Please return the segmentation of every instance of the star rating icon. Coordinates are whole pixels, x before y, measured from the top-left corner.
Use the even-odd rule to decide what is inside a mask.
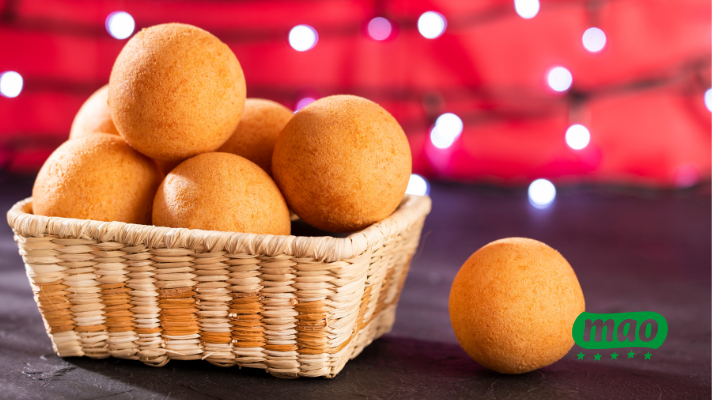
[[[617,360],[619,355],[619,354],[615,353],[610,354],[611,360]],[[594,359],[597,361],[601,361],[602,355],[598,353],[594,355]],[[630,351],[627,355],[628,357],[626,358],[630,359],[634,358],[635,354],[637,354],[632,351]],[[578,361],[579,360],[583,360],[585,355],[582,351],[577,356]],[[645,360],[651,360],[651,358],[652,354],[648,352],[648,353],[644,354]]]

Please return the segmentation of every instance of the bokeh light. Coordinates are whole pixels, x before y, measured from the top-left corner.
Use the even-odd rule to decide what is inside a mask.
[[[406,194],[422,196],[429,194],[429,185],[427,181],[421,176],[417,174],[411,174],[406,191]]]
[[[708,110],[708,111],[712,112],[712,88],[706,91],[704,96],[704,100],[706,107]]]
[[[446,130],[453,133],[456,137],[460,135],[464,127],[464,125],[460,117],[452,113],[444,113],[437,118],[435,125],[442,127]]]
[[[572,74],[564,67],[553,67],[547,75],[547,81],[550,87],[554,90],[558,92],[562,92],[567,90],[571,87],[573,80]]]
[[[537,179],[529,185],[528,192],[529,202],[535,207],[540,209],[547,208],[554,200],[556,196],[556,189],[552,182],[545,179]]]
[[[584,47],[590,52],[597,52],[601,50],[605,47],[606,41],[606,36],[604,32],[600,29],[595,27],[591,27],[585,31],[582,37],[582,42]]]
[[[433,39],[442,35],[446,28],[447,22],[445,18],[442,14],[433,11],[429,11],[424,13],[419,17],[417,25],[418,25],[418,30],[422,36],[428,39]]]
[[[315,47],[318,41],[318,35],[316,30],[312,27],[308,25],[303,24],[295,26],[291,29],[288,38],[290,45],[294,50],[302,52],[307,51]]]
[[[516,13],[521,17],[525,19],[530,19],[536,16],[540,9],[540,4],[538,0],[514,0],[515,9]]]
[[[673,175],[673,181],[674,185],[678,188],[685,188],[690,187],[698,183],[700,179],[700,173],[698,169],[695,165],[689,164],[684,164],[675,168]]]
[[[317,100],[316,99],[311,97],[304,97],[299,100],[296,104],[295,109],[295,113],[310,104]]]
[[[22,76],[18,73],[14,71],[6,71],[0,75],[0,95],[9,98],[14,98],[18,96],[21,92],[23,87],[23,80]]]
[[[430,136],[431,141],[434,146],[440,149],[449,148],[462,133],[464,126],[463,122],[457,115],[450,113],[445,113],[438,117],[431,131]]]
[[[109,14],[104,22],[107,30],[111,36],[117,39],[125,39],[132,35],[135,28],[135,22],[132,16],[126,12],[122,11],[117,11]]]
[[[566,132],[565,137],[566,142],[568,146],[575,150],[580,150],[584,148],[589,144],[590,140],[590,132],[584,125],[576,124],[569,127]]]
[[[390,35],[392,31],[392,27],[390,22],[386,18],[380,17],[374,17],[368,24],[368,30],[369,36],[375,40],[380,41],[387,39]]]

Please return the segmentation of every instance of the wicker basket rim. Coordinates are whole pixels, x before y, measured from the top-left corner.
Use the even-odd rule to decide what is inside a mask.
[[[94,240],[101,242],[117,242],[134,245],[144,245],[150,248],[180,248],[215,252],[226,251],[233,254],[259,254],[274,255],[287,254],[301,258],[312,258],[325,263],[353,258],[378,245],[382,242],[408,229],[424,215],[428,214],[431,208],[431,199],[427,196],[405,195],[398,209],[389,217],[345,238],[323,237],[308,237],[288,235],[277,235],[211,231],[193,229],[161,227],[127,223],[40,216],[32,214],[32,197],[27,198],[16,203],[7,213],[8,223],[14,231],[24,236],[37,237],[48,235]]]

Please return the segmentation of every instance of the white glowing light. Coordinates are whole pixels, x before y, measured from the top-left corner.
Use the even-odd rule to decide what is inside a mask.
[[[368,27],[368,32],[371,37],[375,40],[380,41],[387,39],[390,35],[392,31],[392,27],[390,22],[386,19],[382,17],[375,17],[369,22]]]
[[[584,148],[589,144],[590,140],[590,133],[588,129],[584,126],[579,124],[575,124],[568,128],[565,135],[565,139],[568,146],[575,150],[580,150]]]
[[[438,117],[435,123],[436,126],[439,126],[450,132],[455,136],[459,136],[463,130],[464,125],[461,119],[456,115],[452,113],[445,113]]]
[[[133,32],[135,28],[135,22],[132,16],[126,12],[122,11],[116,11],[118,12],[113,12],[107,16],[105,23],[106,28],[112,37],[120,40],[128,38]]]
[[[456,115],[451,113],[445,113],[438,117],[431,131],[430,136],[431,141],[434,146],[440,149],[444,149],[450,147],[461,134],[464,127],[462,120]]]
[[[422,196],[429,194],[429,185],[427,181],[421,176],[417,174],[411,174],[406,190],[406,194]]]
[[[704,97],[704,101],[708,111],[712,112],[712,88],[706,91]]]
[[[318,41],[318,35],[316,30],[311,26],[302,24],[304,25],[298,25],[291,29],[288,39],[291,47],[296,50],[302,52],[314,48]]]
[[[540,4],[538,0],[514,0],[515,10],[517,14],[521,17],[525,19],[530,19],[536,16],[540,9]]]
[[[434,146],[439,149],[444,149],[448,148],[453,144],[457,137],[452,136],[445,133],[438,126],[434,126],[431,131],[430,136],[431,141]]]
[[[418,20],[418,30],[422,36],[428,39],[433,39],[439,37],[445,31],[447,24],[445,17],[441,14],[433,11],[428,11],[421,15]]]
[[[595,27],[591,27],[585,31],[582,37],[582,42],[584,47],[590,52],[597,52],[601,50],[605,47],[606,41],[606,36],[604,32],[600,29]]]
[[[295,113],[310,104],[317,100],[315,99],[310,97],[306,97],[301,99],[297,102],[295,109]]]
[[[545,179],[538,179],[531,183],[528,189],[528,195],[530,203],[537,208],[546,208],[553,202],[556,196],[556,188],[551,182]]]
[[[22,90],[23,86],[23,80],[22,76],[18,73],[14,71],[6,71],[0,75],[0,95],[9,98],[14,98],[18,96]]]
[[[566,68],[562,67],[555,67],[550,70],[547,76],[547,81],[550,87],[554,90],[558,92],[566,91],[571,87],[573,79],[572,75]]]

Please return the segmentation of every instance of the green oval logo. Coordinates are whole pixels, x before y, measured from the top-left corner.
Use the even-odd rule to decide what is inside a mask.
[[[641,347],[657,349],[661,346],[667,337],[668,325],[664,317],[656,312],[645,311],[638,312],[599,314],[584,312],[579,315],[575,321],[572,330],[573,338],[576,344],[585,349],[607,349]]]

